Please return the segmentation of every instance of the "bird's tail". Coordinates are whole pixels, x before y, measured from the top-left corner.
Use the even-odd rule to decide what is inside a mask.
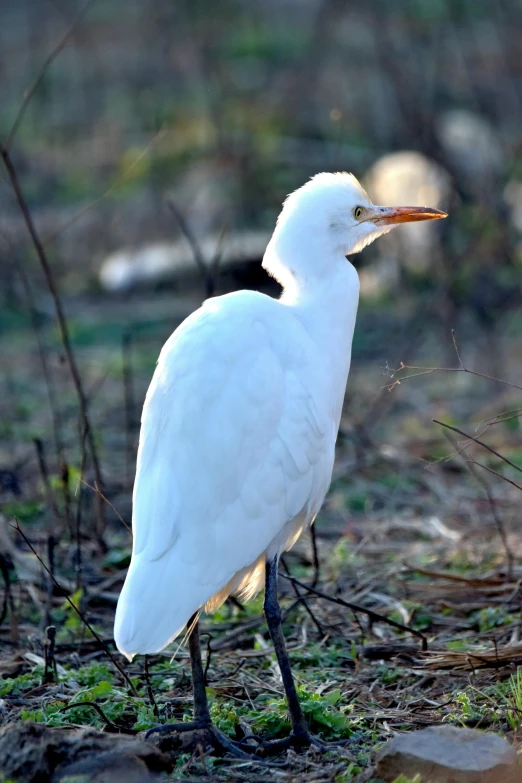
[[[137,654],[150,654],[160,652],[179,635],[191,617],[205,601],[197,593],[186,589],[186,578],[178,574],[177,578],[169,568],[168,557],[154,562],[140,563],[140,556],[133,557],[117,606],[114,631],[114,636],[117,648],[130,660]]]

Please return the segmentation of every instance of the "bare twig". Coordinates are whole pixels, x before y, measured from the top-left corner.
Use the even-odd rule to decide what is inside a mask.
[[[302,596],[297,585],[291,580],[291,585],[300,604],[303,606],[310,617],[318,632],[321,638],[324,638],[325,632],[320,623],[315,616],[304,596]],[[283,557],[281,558],[281,562],[285,570],[287,576],[291,576],[290,571]]]
[[[44,651],[44,657],[45,665],[43,678],[43,682],[46,684],[56,682],[58,678],[56,661],[54,656],[55,650],[56,629],[54,625],[48,625],[45,630]]]
[[[87,2],[79,12],[69,27],[44,61],[32,85],[25,91],[23,99],[3,146],[6,151],[10,148],[30,102],[36,90],[52,62],[62,50],[71,36],[79,22],[85,15],[93,1],[94,0],[87,0]]]
[[[202,633],[200,639],[204,636],[208,637],[207,638],[206,651],[206,658],[204,672],[204,681],[206,687],[208,684],[208,673],[210,666],[212,651],[211,643],[213,638],[211,632],[207,632],[203,634]]]
[[[0,572],[4,581],[4,594],[0,616],[0,627],[6,619],[9,605],[12,604],[12,598],[10,589],[9,570],[6,560],[3,554],[0,551]]]
[[[93,709],[97,712],[104,722],[110,732],[129,734],[133,735],[138,733],[134,730],[117,727],[106,715],[100,706],[94,702],[85,701],[83,702],[72,702],[58,710],[62,713],[71,709],[86,707]]]
[[[411,634],[421,639],[423,652],[428,649],[428,642],[426,637],[419,631],[407,626],[403,625],[372,610],[353,603],[349,602],[337,597],[331,596],[303,583],[291,576],[280,572],[280,575],[285,578],[320,598],[345,607],[355,612],[360,612],[366,614],[369,618],[375,622],[382,622],[403,631]]]
[[[33,442],[35,446],[40,473],[44,487],[47,504],[54,517],[54,521],[56,529],[54,532],[58,532],[59,518],[59,514],[53,490],[51,486],[43,442],[40,438],[34,438]]]
[[[104,502],[109,506],[116,515],[121,522],[132,536],[132,530],[116,508],[100,490],[96,487],[92,486],[87,482],[81,478],[78,480],[85,486],[94,492],[99,493]]]
[[[437,424],[461,435],[467,439],[479,445],[487,450],[519,472],[522,472],[522,468],[514,463],[510,460],[502,455],[483,441],[462,431],[458,428],[435,419],[432,419],[433,423]]]
[[[53,592],[54,585],[51,576],[48,576],[46,601],[44,619],[44,626],[51,626],[51,615]],[[55,568],[55,561],[54,556],[56,540],[53,535],[49,535],[47,541],[47,555],[50,574],[54,576]]]
[[[0,154],[2,158],[15,196],[45,276],[46,282],[54,303],[61,339],[78,399],[82,429],[82,436],[88,440],[96,481],[99,487],[103,487],[103,482],[100,464],[94,437],[88,414],[87,401],[71,344],[66,317],[58,291],[56,287],[52,270],[40,238],[35,226],[20,185],[17,174],[8,150],[5,146],[0,146]],[[104,509],[100,498],[98,505],[98,534],[102,536],[104,524]]]
[[[29,279],[22,263],[18,262],[16,266],[16,271],[22,284],[32,328],[34,333],[46,388],[50,412],[57,463],[62,462],[63,456],[62,427],[62,419],[57,401],[53,378],[48,359],[48,351],[43,338],[39,317],[36,309]],[[11,245],[11,241],[4,234],[4,238]]]
[[[466,367],[448,368],[450,367],[419,367],[405,364],[401,361],[397,370],[391,370],[389,376],[393,382],[382,387],[392,391],[395,386],[401,384],[402,382],[413,378],[431,374],[436,372],[457,373],[464,373],[468,374],[508,386],[522,391],[522,386],[476,371],[470,369]],[[401,378],[396,378],[396,375],[403,370],[409,370],[416,371]]]
[[[469,470],[483,489],[488,501],[493,519],[504,548],[506,556],[508,578],[511,579],[513,577],[514,555],[511,549],[503,520],[498,513],[496,504],[489,485],[485,478],[478,473],[474,468],[475,462],[471,456],[467,464]]]
[[[144,657],[144,675],[149,701],[156,719],[159,719],[159,712],[157,704],[155,700],[151,682],[150,678],[149,667],[149,656],[146,654]]]
[[[474,465],[483,469],[495,476],[510,484],[518,490],[522,491],[522,485],[519,484],[498,472],[487,466],[475,460],[471,455],[467,454],[467,459],[474,464]]]
[[[182,212],[176,204],[171,199],[167,199],[166,204],[174,216],[178,224],[182,234],[187,241],[192,252],[194,261],[199,271],[205,287],[205,293],[208,298],[212,297],[215,291],[217,274],[221,256],[221,249],[223,240],[225,233],[225,229],[222,230],[214,257],[210,263],[207,263],[200,246],[196,238]]]
[[[91,633],[97,641],[107,656],[111,661],[129,687],[133,695],[137,695],[136,689],[123,669],[116,659],[112,654],[105,643],[67,594],[66,590],[62,587],[40,557],[30,541],[21,528],[17,519],[15,517],[15,523],[10,525],[14,529],[18,532],[40,564],[44,569],[64,596],[66,600],[85,626]]]
[[[319,581],[320,577],[320,561],[317,541],[317,537],[315,523],[310,526],[310,535],[312,547],[313,561],[312,560],[313,568],[313,576],[311,584],[312,587],[315,587]]]
[[[124,174],[115,180],[111,186],[99,196],[80,209],[68,220],[57,229],[43,237],[42,243],[45,247],[54,241],[58,236],[69,228],[88,212],[114,193],[122,185],[126,183],[133,171],[139,164],[149,153],[152,147],[166,135],[166,128],[161,128],[151,139],[132,163],[126,170]]]

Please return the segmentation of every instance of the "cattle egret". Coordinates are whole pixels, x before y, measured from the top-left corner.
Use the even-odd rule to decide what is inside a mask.
[[[279,301],[257,292],[241,291],[208,300],[176,329],[163,348],[144,404],[133,499],[133,555],[116,611],[115,638],[118,649],[128,657],[162,651],[188,625],[194,696],[194,722],[170,728],[206,727],[218,735],[211,723],[204,686],[197,622],[200,610],[212,612],[233,592],[248,600],[265,585],[264,611],[280,668],[292,726],[288,743],[303,747],[313,742],[299,703],[285,647],[277,594],[278,556],[292,546],[319,511],[331,480],[335,446],[349,367],[359,291],[358,274],[346,258],[401,223],[446,217],[445,213],[432,208],[374,206],[356,179],[348,173],[320,173],[286,199],[262,263],[285,289]]]

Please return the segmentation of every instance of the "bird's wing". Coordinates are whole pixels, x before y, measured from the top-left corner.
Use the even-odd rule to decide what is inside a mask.
[[[133,525],[134,541],[132,561],[118,606],[115,635],[119,648],[127,654],[158,651],[175,638],[190,617],[241,569],[253,564],[288,522],[303,510],[309,517],[317,512],[331,476],[323,476],[325,460],[333,461],[334,427],[328,416],[322,415],[309,387],[313,386],[309,344],[303,328],[282,305],[268,311],[270,320],[226,297],[213,300],[191,317],[171,336],[163,349],[144,405],[134,496]]]

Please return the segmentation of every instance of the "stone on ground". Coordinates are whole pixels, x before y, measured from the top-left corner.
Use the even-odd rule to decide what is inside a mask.
[[[27,783],[39,783],[43,781],[62,783],[72,780],[84,783],[111,783],[118,781],[125,783],[143,783],[153,779],[150,773],[171,772],[174,762],[149,743],[126,735],[103,733],[92,728],[70,731],[28,721],[21,723],[8,723],[0,729],[0,778]]]
[[[422,783],[522,783],[522,767],[517,765],[517,753],[506,740],[495,734],[446,725],[442,725],[396,736],[384,746],[377,759],[377,776],[387,783],[391,783],[400,775],[413,778],[416,774],[420,775]]]

